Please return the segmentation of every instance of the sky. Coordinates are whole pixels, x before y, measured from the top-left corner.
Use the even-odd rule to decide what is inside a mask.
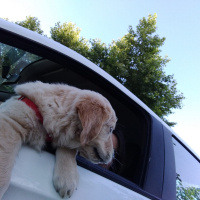
[[[167,117],[169,121],[177,122],[177,124],[173,129],[200,157],[200,104],[199,106],[200,98],[200,0],[122,0],[59,0],[0,0],[0,18],[7,18],[11,21],[18,21],[25,20],[26,16],[33,16],[38,18],[41,23],[41,27],[45,34],[49,35],[50,27],[54,26],[56,22],[60,21],[61,23],[68,22],[74,22],[81,30],[81,36],[87,39],[99,39],[107,44],[122,37],[127,33],[130,24],[135,31],[137,25],[139,24],[139,20],[151,14],[157,13],[157,29],[156,33],[161,37],[167,38],[161,49],[163,58],[166,54],[171,60],[166,66],[165,71],[167,75],[174,74],[174,78],[177,82],[177,89],[184,94],[186,99],[183,102],[183,108],[180,110],[174,110],[174,114]]]

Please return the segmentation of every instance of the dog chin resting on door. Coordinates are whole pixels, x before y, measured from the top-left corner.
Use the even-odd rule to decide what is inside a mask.
[[[113,147],[111,137],[112,131],[115,127],[116,121],[116,115],[108,100],[98,93],[87,90],[83,90],[70,86],[62,84],[48,84],[37,81],[38,82],[31,82],[19,85],[14,89],[18,96],[12,97],[0,106],[0,200],[8,187],[12,170],[16,156],[22,144],[25,143],[30,145],[39,150],[44,146],[48,134],[51,136],[53,145],[57,148],[56,153],[56,160],[53,178],[53,184],[61,197],[70,197],[76,188],[78,183],[78,175],[75,158],[77,151],[85,158],[94,163],[108,163],[112,160],[113,154]]]

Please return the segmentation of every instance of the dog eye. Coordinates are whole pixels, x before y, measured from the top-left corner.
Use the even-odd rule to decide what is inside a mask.
[[[113,131],[113,127],[110,127],[110,132],[108,133],[112,133]]]

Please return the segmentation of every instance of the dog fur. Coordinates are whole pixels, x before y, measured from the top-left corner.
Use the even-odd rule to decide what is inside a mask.
[[[15,92],[28,98],[36,104],[43,117],[43,124],[39,122],[34,110],[23,102],[18,100],[19,96],[13,97],[8,100],[0,106],[0,200],[8,187],[12,169],[14,164],[15,158],[22,144],[25,143],[30,145],[40,151],[44,145],[47,133],[52,135],[52,144],[57,148],[56,153],[56,161],[54,170],[53,181],[55,188],[61,197],[70,197],[76,188],[78,183],[78,175],[75,158],[78,151],[87,159],[94,163],[108,163],[112,160],[113,154],[113,149],[111,135],[117,121],[115,113],[108,100],[98,93],[87,90],[83,90],[70,86],[62,84],[48,84],[37,81],[19,85],[15,88]]]

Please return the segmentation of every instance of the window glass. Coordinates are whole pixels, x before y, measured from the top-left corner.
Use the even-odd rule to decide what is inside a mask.
[[[28,65],[42,58],[38,56],[25,51],[2,43],[0,43],[0,91],[9,92],[13,92],[13,88],[7,84],[10,83],[14,83],[19,77],[19,73]]]
[[[175,154],[176,170],[177,177],[176,175],[176,196],[178,200],[199,200],[200,198],[200,162],[182,145],[175,139],[173,137],[174,150]]]

